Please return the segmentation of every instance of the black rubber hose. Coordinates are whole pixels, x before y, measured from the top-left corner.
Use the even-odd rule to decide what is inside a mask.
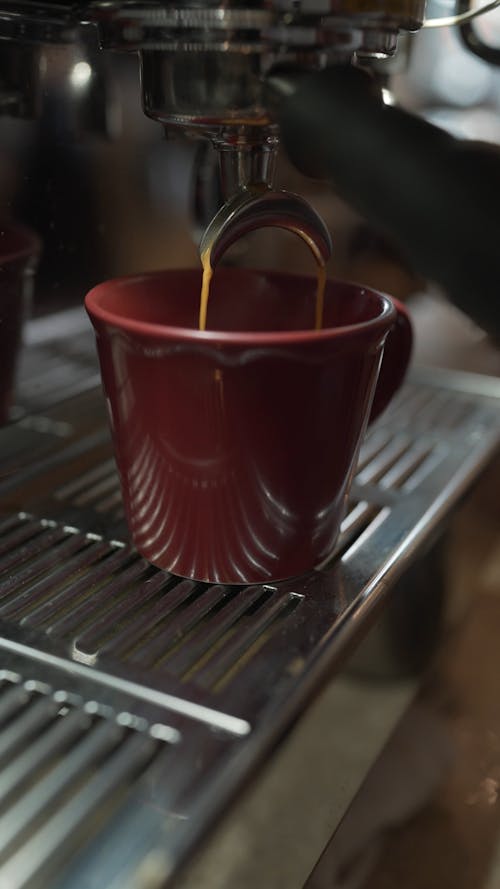
[[[337,191],[371,223],[383,231],[398,245],[416,272],[440,285],[455,304],[496,338],[500,339],[500,152],[496,146],[456,139],[438,128],[399,108],[385,105],[371,79],[361,70],[350,67],[334,67],[311,75],[298,76],[292,72],[274,72],[269,81],[269,95],[280,125],[283,144],[291,160],[299,170],[315,178],[330,180]]]

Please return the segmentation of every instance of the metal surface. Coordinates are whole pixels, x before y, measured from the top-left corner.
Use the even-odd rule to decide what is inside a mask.
[[[275,191],[263,186],[261,181],[259,187],[245,189],[237,193],[222,206],[207,228],[201,240],[199,249],[201,257],[209,253],[211,265],[214,269],[229,246],[251,231],[268,226],[274,226],[293,232],[301,237],[310,248],[316,261],[326,265],[331,256],[332,248],[331,236],[325,224],[317,212],[300,196],[284,191]]]
[[[82,309],[66,310],[26,324],[25,347],[21,354],[17,377],[17,402],[12,411],[12,419],[16,421],[27,414],[41,413],[67,399],[99,386],[100,378],[95,356],[95,348]]]
[[[81,319],[72,332],[82,336],[77,349],[68,350],[68,337],[32,324],[29,346],[65,361],[82,362],[82,374],[73,398],[51,403],[57,366],[41,378],[38,397],[46,412],[25,415],[0,434],[0,446],[11,469],[0,478],[0,667],[3,680],[0,711],[0,884],[13,889],[163,886],[174,874],[300,714],[311,713],[310,705],[382,608],[387,591],[421,553],[500,444],[500,385],[497,381],[417,371],[366,438],[335,558],[322,569],[287,582],[251,587],[223,587],[182,580],[150,566],[129,548],[100,392],[90,387],[96,375],[91,334],[82,334]],[[18,403],[28,411],[31,383],[21,375]],[[46,449],[34,459],[43,419],[47,424]],[[59,320],[66,332],[69,316]]]

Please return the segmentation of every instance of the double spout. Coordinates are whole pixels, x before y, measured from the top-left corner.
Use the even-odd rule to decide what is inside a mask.
[[[317,212],[300,196],[286,191],[273,189],[274,174],[278,144],[277,136],[273,132],[258,142],[248,142],[236,138],[234,142],[225,141],[218,145],[222,191],[225,201],[206,228],[200,241],[200,255],[204,269],[214,269],[227,249],[238,240],[253,231],[265,227],[276,227],[295,233],[305,242],[311,251],[319,269],[324,270],[332,252],[332,244],[330,234],[324,222]]]

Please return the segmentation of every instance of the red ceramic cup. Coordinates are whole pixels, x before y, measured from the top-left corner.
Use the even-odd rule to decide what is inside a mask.
[[[334,549],[361,440],[368,421],[381,412],[401,383],[410,358],[412,329],[404,309],[383,295],[358,285],[332,281],[327,284],[323,330],[314,331],[315,279],[279,273],[261,273],[227,268],[216,271],[209,303],[207,332],[197,330],[201,275],[195,270],[171,271],[118,279],[98,285],[86,296],[86,307],[96,332],[104,389],[108,400],[114,444],[129,526],[136,548],[148,561],[182,576],[213,582],[246,583],[271,581],[299,574],[323,562]]]
[[[0,425],[7,422],[12,399],[16,362],[21,340],[22,324],[28,308],[32,292],[33,279],[40,250],[40,242],[36,234],[26,228],[10,222],[5,224],[0,223],[0,351],[1,357],[0,392]]]

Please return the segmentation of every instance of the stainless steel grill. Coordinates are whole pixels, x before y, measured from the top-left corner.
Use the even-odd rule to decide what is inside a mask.
[[[18,385],[16,402],[12,410],[12,419],[17,420],[31,413],[40,413],[57,404],[99,385],[99,373],[96,365],[94,344],[88,330],[81,309],[77,308],[52,315],[27,325],[25,337],[26,346],[21,355],[18,371]]]
[[[48,861],[59,851],[63,839],[66,854],[78,847],[79,834],[84,826],[86,839],[100,828],[100,808],[106,804],[108,817],[119,806],[125,792],[137,785],[141,777],[168,761],[171,745],[179,743],[181,733],[167,726],[151,724],[126,712],[114,712],[112,708],[37,680],[27,679],[14,670],[0,671],[0,883],[6,886],[26,886],[35,875],[39,885]]]
[[[92,355],[91,333],[83,334],[71,315],[79,339],[74,349],[86,370],[69,400],[61,400],[52,387],[63,347],[52,330],[46,343],[35,325],[31,349],[52,349],[53,364],[35,394],[21,375],[19,402],[26,412],[0,436],[6,471],[0,479],[0,854],[0,885],[11,888],[159,887],[176,878],[177,871],[244,782],[306,707],[383,602],[387,591],[420,554],[500,444],[500,384],[493,380],[417,370],[365,441],[335,557],[321,569],[291,581],[252,587],[227,587],[186,581],[147,565],[128,544],[120,496]],[[32,394],[40,412],[28,414]],[[55,400],[42,397],[45,383]]]

